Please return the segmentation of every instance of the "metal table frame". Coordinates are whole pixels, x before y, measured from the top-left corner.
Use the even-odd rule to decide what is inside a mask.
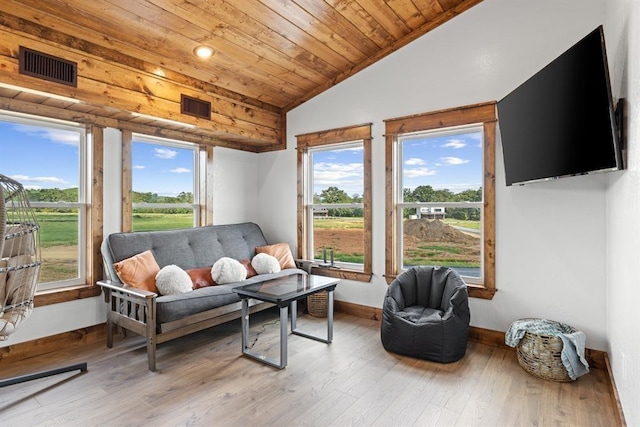
[[[335,287],[335,283],[332,287],[325,289],[320,289],[316,292],[328,291],[327,330],[326,338],[314,335],[303,331],[297,328],[297,301],[304,298],[313,293],[306,293],[292,300],[288,300],[277,303],[279,308],[280,320],[280,351],[279,360],[272,358],[252,350],[248,345],[249,329],[249,298],[258,299],[254,296],[247,296],[241,295],[242,301],[242,354],[256,360],[276,368],[281,369],[285,368],[287,364],[288,319],[289,305],[291,308],[291,333],[297,335],[310,339],[325,343],[331,343],[333,339],[333,304],[334,306],[333,294]]]

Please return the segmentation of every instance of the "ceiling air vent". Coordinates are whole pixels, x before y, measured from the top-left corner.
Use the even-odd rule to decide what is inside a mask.
[[[181,94],[181,113],[209,120],[211,119],[211,103],[197,99]]]
[[[71,86],[77,87],[77,63],[69,61],[50,55],[20,46],[19,51],[19,73],[38,78]]]

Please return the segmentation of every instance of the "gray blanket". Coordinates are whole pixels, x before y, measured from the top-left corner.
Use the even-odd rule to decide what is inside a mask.
[[[561,358],[564,366],[570,378],[573,380],[589,372],[589,365],[585,357],[585,348],[586,336],[583,331],[578,331],[568,325],[562,323],[544,319],[529,318],[525,319],[520,319],[512,323],[505,336],[505,343],[512,347],[516,347],[526,332],[534,333],[543,335],[558,336],[563,342],[563,348],[561,354]]]

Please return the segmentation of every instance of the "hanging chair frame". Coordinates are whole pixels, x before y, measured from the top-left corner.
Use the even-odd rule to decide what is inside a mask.
[[[6,339],[30,314],[33,308],[34,296],[38,281],[41,263],[39,237],[39,225],[21,184],[12,179],[0,174],[0,262],[5,256],[5,248],[8,249],[7,261],[0,264],[0,332],[0,339]],[[63,367],[0,380],[0,388],[8,386],[77,370],[87,372],[87,363],[84,362]],[[9,273],[14,274],[19,285],[9,290],[10,281]],[[14,255],[14,262],[11,262],[11,255]],[[14,293],[18,294],[17,301],[15,299]],[[8,325],[12,328],[7,332]],[[11,298],[11,304],[7,304]],[[6,244],[11,241],[10,245]]]

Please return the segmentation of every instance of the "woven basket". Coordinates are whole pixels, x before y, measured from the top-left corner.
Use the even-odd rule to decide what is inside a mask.
[[[560,382],[568,382],[572,381],[568,374],[566,369],[562,362],[561,355],[563,347],[563,341],[558,336],[548,335],[542,335],[530,332],[526,332],[524,336],[519,342],[517,348],[517,358],[520,365],[527,372],[542,379]]]
[[[308,312],[311,316],[318,317],[327,317],[328,305],[328,291],[321,291],[308,296],[307,299],[307,308]]]

